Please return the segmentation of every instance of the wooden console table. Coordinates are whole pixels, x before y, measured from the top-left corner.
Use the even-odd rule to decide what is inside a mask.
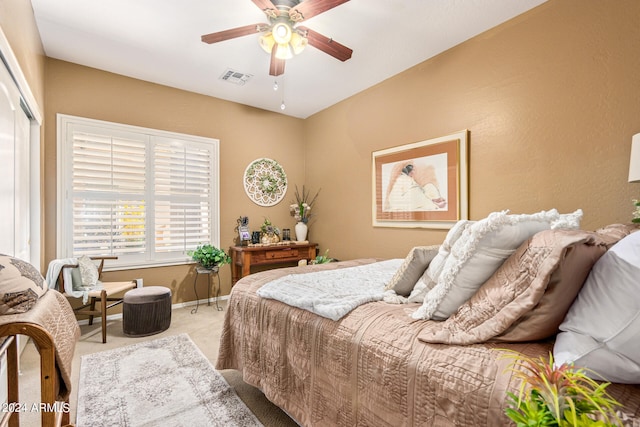
[[[313,243],[299,244],[293,243],[289,245],[257,246],[233,246],[229,248],[229,252],[232,259],[231,265],[232,275],[232,285],[236,283],[240,278],[250,274],[250,267],[256,265],[269,265],[282,263],[295,262],[304,259],[308,261],[316,257],[316,250],[317,244]]]

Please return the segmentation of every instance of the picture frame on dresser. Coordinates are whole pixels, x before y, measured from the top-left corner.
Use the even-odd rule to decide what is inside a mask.
[[[468,142],[469,130],[464,130],[449,135],[380,150],[372,152],[372,210],[373,226],[378,227],[429,228],[444,229],[450,228],[459,220],[468,219]]]

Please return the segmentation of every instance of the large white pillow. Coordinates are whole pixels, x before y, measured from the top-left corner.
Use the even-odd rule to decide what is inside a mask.
[[[640,232],[635,232],[620,240],[596,262],[576,299],[570,308],[562,324],[554,346],[554,357],[557,364],[572,363],[576,366],[588,369],[587,374],[597,379],[603,379],[611,382],[640,384]]]
[[[435,284],[425,295],[422,306],[411,315],[415,319],[427,319],[444,320],[456,312],[459,307],[475,294],[480,287],[521,244],[538,232],[552,228],[579,228],[579,221],[582,216],[582,210],[562,216],[554,209],[533,214],[508,215],[508,211],[494,212],[484,219],[476,222],[467,227],[453,245],[450,253],[446,258]]]

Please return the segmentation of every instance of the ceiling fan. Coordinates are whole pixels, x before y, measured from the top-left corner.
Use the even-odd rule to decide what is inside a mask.
[[[259,41],[261,46],[271,57],[269,75],[276,76],[283,74],[286,60],[301,52],[308,44],[342,61],[347,61],[351,57],[353,50],[333,40],[299,24],[308,19],[349,1],[349,0],[250,0],[264,12],[269,19],[269,23],[263,23],[248,25],[201,36],[203,42],[211,44],[255,33],[263,33]]]

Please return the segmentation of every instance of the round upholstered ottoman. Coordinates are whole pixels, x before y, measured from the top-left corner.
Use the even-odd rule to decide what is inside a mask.
[[[123,303],[123,331],[126,336],[136,336],[138,337],[151,335],[159,333],[169,328],[171,321],[171,289],[160,286],[150,286],[133,289],[125,293]]]

